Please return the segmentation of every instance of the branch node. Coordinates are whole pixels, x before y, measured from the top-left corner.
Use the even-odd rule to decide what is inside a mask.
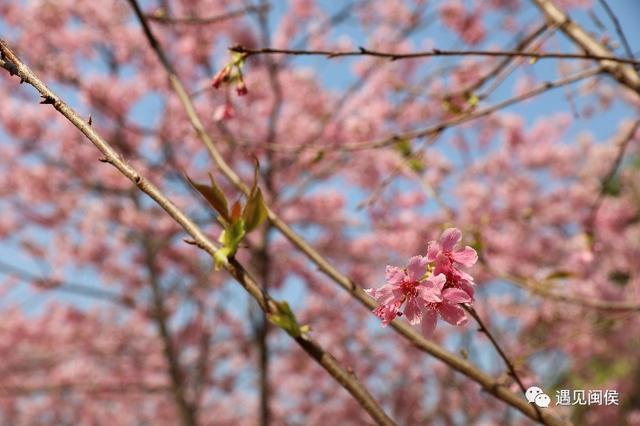
[[[42,98],[43,98],[40,102],[40,104],[47,104],[54,105],[55,103],[55,99],[52,97],[43,95]]]
[[[246,49],[241,45],[238,45],[240,44],[229,47],[229,49],[230,51],[238,53],[243,53],[247,54],[248,53]]]

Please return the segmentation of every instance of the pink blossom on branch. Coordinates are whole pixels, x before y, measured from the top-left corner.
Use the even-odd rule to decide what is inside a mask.
[[[461,267],[472,267],[478,259],[476,251],[468,246],[461,249],[454,248],[461,238],[461,233],[456,227],[445,230],[439,240],[429,242],[426,256],[413,256],[404,269],[387,265],[386,274],[386,284],[376,289],[366,289],[367,293],[374,297],[379,306],[372,312],[381,319],[384,327],[398,316],[405,315],[408,321],[413,325],[422,323],[423,333],[428,336],[432,335],[437,323],[438,316],[454,325],[463,325],[468,321],[465,312],[458,304],[463,303],[471,303],[473,299],[473,277],[457,268]]]
[[[434,274],[443,273],[447,278],[447,282],[450,286],[462,289],[472,298],[474,294],[473,288],[474,284],[473,277],[467,273],[458,269],[459,266],[470,267],[476,263],[478,258],[476,251],[468,245],[461,249],[455,249],[456,244],[461,240],[461,232],[456,228],[449,228],[443,232],[438,242],[434,241],[429,242],[427,250],[427,260],[430,262],[435,262],[435,267]]]

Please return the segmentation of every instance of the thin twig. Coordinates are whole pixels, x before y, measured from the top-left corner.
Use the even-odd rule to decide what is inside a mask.
[[[163,24],[176,25],[208,25],[222,22],[252,13],[258,13],[269,10],[271,6],[268,4],[253,5],[238,9],[229,11],[218,15],[206,17],[191,16],[185,17],[173,17],[167,16],[165,11],[163,10],[156,13],[146,14],[145,17],[149,20]]]
[[[509,374],[517,383],[523,394],[526,395],[526,389],[517,372],[513,364],[488,328],[481,319],[477,312],[471,305],[461,304],[462,307],[472,316],[479,326],[479,331],[485,334],[507,367]],[[538,419],[541,423],[546,424],[542,413],[536,404],[532,404],[535,409],[538,416]]]
[[[601,73],[603,68],[597,67],[584,70],[568,76],[552,81],[544,82],[529,91],[487,107],[479,109],[469,113],[463,113],[452,118],[425,128],[392,135],[374,141],[356,142],[333,146],[313,145],[304,147],[309,150],[323,153],[328,150],[345,152],[376,149],[396,144],[400,141],[406,141],[436,135],[446,130],[491,114],[497,111],[522,102],[548,91],[592,77]],[[268,147],[263,147],[263,149],[286,153],[292,153],[298,150],[299,146],[291,147],[279,145]]]
[[[533,3],[544,13],[551,24],[556,25],[581,49],[589,55],[600,57],[610,57],[614,56],[611,51],[596,40],[592,36],[573,21],[551,0],[532,0]],[[601,61],[601,65],[604,71],[609,74],[620,83],[640,95],[640,77],[634,68],[624,63],[626,61],[618,61],[606,59]],[[637,64],[638,61],[633,60],[627,64]]]
[[[492,69],[487,72],[483,76],[473,83],[465,88],[457,92],[456,95],[461,95],[474,93],[488,81],[501,75],[511,64],[515,57],[503,57]],[[547,30],[549,26],[545,23],[534,30],[532,33],[525,37],[517,43],[513,50],[516,51],[522,51],[526,48]],[[480,100],[487,97],[486,93],[478,96]],[[508,76],[509,73],[504,73]],[[491,89],[487,91],[490,93]]]
[[[341,145],[338,149],[342,151],[353,151],[369,149],[375,149],[395,144],[403,140],[411,140],[440,133],[449,128],[474,120],[541,94],[549,90],[567,85],[598,74],[602,71],[600,67],[585,70],[557,80],[543,83],[535,88],[522,94],[468,114],[463,114],[424,129],[393,135],[377,141],[365,142]]]
[[[587,53],[540,52],[530,51],[495,51],[473,50],[448,50],[434,49],[427,51],[423,51],[407,53],[375,51],[361,46],[358,50],[346,51],[323,50],[280,49],[272,48],[248,48],[241,46],[234,46],[229,48],[230,51],[246,55],[248,57],[259,55],[274,55],[313,56],[324,56],[330,59],[342,57],[368,56],[388,59],[392,61],[410,59],[453,56],[477,56],[500,57],[525,57],[537,60],[548,59],[574,59],[585,60],[608,61],[626,64],[639,65],[640,61],[633,59],[617,57],[613,55],[603,55]]]
[[[624,47],[627,58],[631,59],[635,59],[631,48],[625,35],[623,31],[620,23],[617,17],[608,4],[606,0],[599,0],[605,11],[613,23],[616,31],[620,40]],[[634,66],[638,69],[638,63]]]

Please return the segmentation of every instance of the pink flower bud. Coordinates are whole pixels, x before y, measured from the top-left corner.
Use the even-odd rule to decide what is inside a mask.
[[[213,78],[212,82],[212,86],[217,89],[220,87],[221,83],[225,82],[229,77],[231,72],[231,66],[227,65],[221,69]]]
[[[248,89],[246,85],[243,80],[239,80],[236,87],[237,94],[240,96],[244,96],[248,94]]]

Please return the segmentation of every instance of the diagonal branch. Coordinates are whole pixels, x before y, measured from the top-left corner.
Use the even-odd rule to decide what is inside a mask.
[[[515,380],[523,394],[526,395],[526,389],[522,381],[516,371],[514,364],[506,354],[491,332],[485,324],[473,306],[463,304],[462,307],[472,316],[479,326],[479,331],[485,334],[507,367],[510,376]],[[541,412],[539,408],[536,404],[533,404],[539,419],[544,424],[544,420]]]
[[[175,221],[192,237],[195,244],[213,257],[218,248],[195,223],[154,185],[123,159],[119,153],[91,127],[80,115],[45,85],[15,54],[4,41],[0,39],[0,67],[14,70],[21,80],[33,86],[40,94],[43,99],[41,103],[51,105],[85,135],[104,156],[104,162],[111,164],[123,175],[149,196]],[[296,343],[331,375],[339,384],[349,392],[374,420],[383,425],[393,425],[394,423],[373,398],[366,388],[330,354],[308,336],[292,336]],[[254,299],[266,313],[278,313],[280,309],[278,305],[247,271],[232,257],[224,267],[229,273]]]
[[[625,52],[628,58],[634,59],[634,55],[626,37],[619,21],[617,17],[613,11],[610,7],[606,0],[599,0],[604,9],[607,14],[612,21],[614,25],[616,31],[625,50]],[[634,67],[638,70],[638,64]]]
[[[616,60],[608,59],[614,56],[612,52],[600,43],[574,22],[550,0],[532,0],[535,5],[545,14],[549,22],[557,26],[579,47],[588,55],[602,58],[601,65],[604,71],[609,74],[620,83],[640,95],[640,76],[629,64],[637,65],[638,61],[633,60],[629,61]]]

